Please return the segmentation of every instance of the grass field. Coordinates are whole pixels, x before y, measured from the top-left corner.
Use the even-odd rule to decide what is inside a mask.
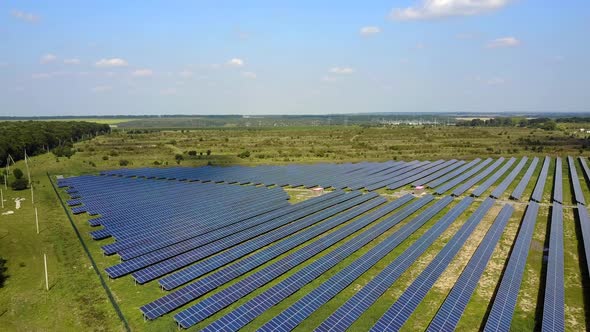
[[[163,166],[177,166],[175,155],[182,154],[181,166],[242,164],[247,165],[328,162],[399,160],[430,160],[454,158],[470,159],[477,157],[567,155],[587,155],[583,137],[567,130],[550,132],[523,128],[375,128],[343,127],[306,127],[271,129],[197,129],[181,131],[168,130],[137,134],[117,132],[74,145],[79,151],[69,159],[46,154],[31,158],[31,168],[35,191],[35,205],[39,211],[40,234],[36,233],[34,210],[29,191],[17,192],[10,190],[4,192],[6,203],[16,214],[9,216],[0,216],[0,257],[6,259],[8,279],[0,290],[0,327],[8,331],[63,330],[86,330],[119,331],[124,329],[111,305],[50,184],[46,172],[68,176],[95,173],[100,170],[118,168],[121,160],[130,161],[129,167],[153,166],[156,161]],[[590,327],[587,302],[588,280],[579,263],[581,233],[575,224],[573,210],[569,205],[564,208],[566,313],[567,330],[579,331]],[[515,331],[539,329],[539,291],[543,269],[543,246],[546,241],[549,206],[543,205],[538,219],[512,326]],[[458,328],[463,331],[478,331],[488,309],[487,304],[492,297],[524,212],[525,205],[512,202],[516,210],[467,308]],[[144,322],[138,309],[142,305],[164,295],[154,282],[137,287],[128,276],[107,282],[133,331],[169,331],[178,330],[170,314],[154,321]],[[426,327],[481,238],[493,221],[494,214],[489,214],[469,239],[460,255],[451,264],[405,327],[409,330],[421,330]],[[371,326],[424,268],[465,220],[467,214],[463,214],[372,308],[353,325],[353,330],[364,330]],[[306,332],[316,326],[389,262],[396,257],[433,224],[431,220],[386,257],[297,328]],[[408,218],[361,250],[248,325],[246,330],[254,330],[405,224]],[[87,234],[91,229],[84,214],[73,218],[104,277],[104,268],[117,263],[120,259],[102,255],[99,247],[113,240],[93,241]],[[564,167],[564,201],[570,205],[572,201],[566,161]],[[554,164],[552,163],[544,193],[544,201],[548,203],[551,192]],[[49,292],[44,290],[43,253],[48,256]],[[306,199],[306,191],[295,189],[289,191],[295,202]],[[13,210],[15,197],[26,198],[21,209]],[[218,318],[246,301],[241,300],[212,318]],[[535,185],[531,182],[522,197],[529,197]],[[585,182],[582,186],[586,199],[590,198],[589,186]],[[279,279],[257,290],[254,296],[275,284]],[[304,267],[309,261],[282,277],[286,277]],[[209,319],[194,328],[202,328],[214,319]],[[185,153],[192,150],[204,155],[191,156]],[[255,272],[280,259],[283,255],[260,267]],[[237,157],[244,151],[250,151],[250,157]],[[506,192],[511,192],[517,184],[515,180]],[[492,210],[496,213],[501,206],[497,203]],[[503,204],[508,199],[506,194],[500,200]],[[530,160],[521,172],[521,176],[526,170]],[[25,169],[20,161],[16,166]],[[320,255],[329,255],[330,249]],[[479,202],[469,209],[474,210]]]

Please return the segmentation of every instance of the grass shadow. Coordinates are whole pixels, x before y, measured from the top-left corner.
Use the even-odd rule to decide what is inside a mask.
[[[548,263],[546,259],[548,256],[548,250],[550,242],[551,218],[553,210],[553,207],[551,207],[548,212],[545,233],[545,239],[543,245],[543,256],[540,275],[540,285],[539,290],[537,296],[535,314],[535,322],[534,331],[541,331],[544,304],[545,292],[545,288],[547,277],[547,273]]]
[[[584,243],[579,215],[576,208],[576,213],[574,213],[575,231],[576,238],[578,242],[578,258],[579,266],[581,273],[583,291],[584,313],[586,325],[586,330],[590,332],[590,277],[587,262],[588,258],[585,253]]]
[[[7,273],[8,269],[6,266],[7,260],[2,258],[0,258],[0,288],[3,288],[6,280],[10,277],[9,276]]]

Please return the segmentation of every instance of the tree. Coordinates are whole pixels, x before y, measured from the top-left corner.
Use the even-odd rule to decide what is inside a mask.
[[[11,186],[13,190],[18,191],[27,189],[28,183],[28,182],[26,179],[20,178],[12,182]]]
[[[22,170],[18,168],[16,168],[13,170],[13,174],[16,179],[21,179],[23,176],[24,175]]]
[[[207,156],[210,156],[211,154],[211,150],[207,150],[206,152]]]
[[[176,163],[179,164],[180,164],[181,161],[185,159],[184,158],[182,154],[176,154],[175,157]]]

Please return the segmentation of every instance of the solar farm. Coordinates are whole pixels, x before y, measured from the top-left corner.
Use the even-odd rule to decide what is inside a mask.
[[[530,301],[540,320],[529,327],[549,331],[565,331],[567,303],[564,275],[566,222],[573,222],[581,238],[578,261],[585,277],[590,271],[590,223],[584,193],[589,188],[590,170],[586,158],[548,157],[477,158],[472,160],[400,161],[276,166],[184,167],[120,169],[56,180],[61,194],[76,220],[86,220],[93,231],[81,235],[97,243],[95,254],[117,257],[104,271],[110,283],[128,283],[151,300],[140,304],[134,314],[144,317],[146,326],[155,320],[167,320],[184,329],[211,331],[233,331],[242,330],[279,331],[304,330],[329,331],[361,330],[382,331],[415,330],[417,325],[430,331],[470,330],[507,331],[515,328],[512,324],[520,300]],[[540,250],[547,269],[543,275],[533,275],[525,268],[530,253]],[[521,289],[531,279],[540,279],[537,299],[528,299]],[[293,203],[291,191],[296,189],[310,191],[310,197]],[[539,220],[548,224],[543,240],[534,237]],[[473,305],[484,309],[479,316],[465,314]],[[574,212],[574,221],[563,219],[566,209]],[[434,293],[443,295],[440,301],[434,299]]]

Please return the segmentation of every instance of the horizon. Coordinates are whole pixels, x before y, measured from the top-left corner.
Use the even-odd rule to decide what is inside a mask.
[[[0,117],[112,116],[301,115],[356,115],[385,113],[400,114],[500,114],[585,113],[590,111],[586,88],[590,83],[590,46],[583,42],[590,27],[590,4],[582,1],[559,2],[520,0],[403,0],[353,4],[337,2],[289,1],[277,4],[264,1],[239,2],[225,1],[147,3],[106,1],[92,4],[64,1],[45,3],[26,1],[0,4],[0,33],[4,41],[0,51]]]

